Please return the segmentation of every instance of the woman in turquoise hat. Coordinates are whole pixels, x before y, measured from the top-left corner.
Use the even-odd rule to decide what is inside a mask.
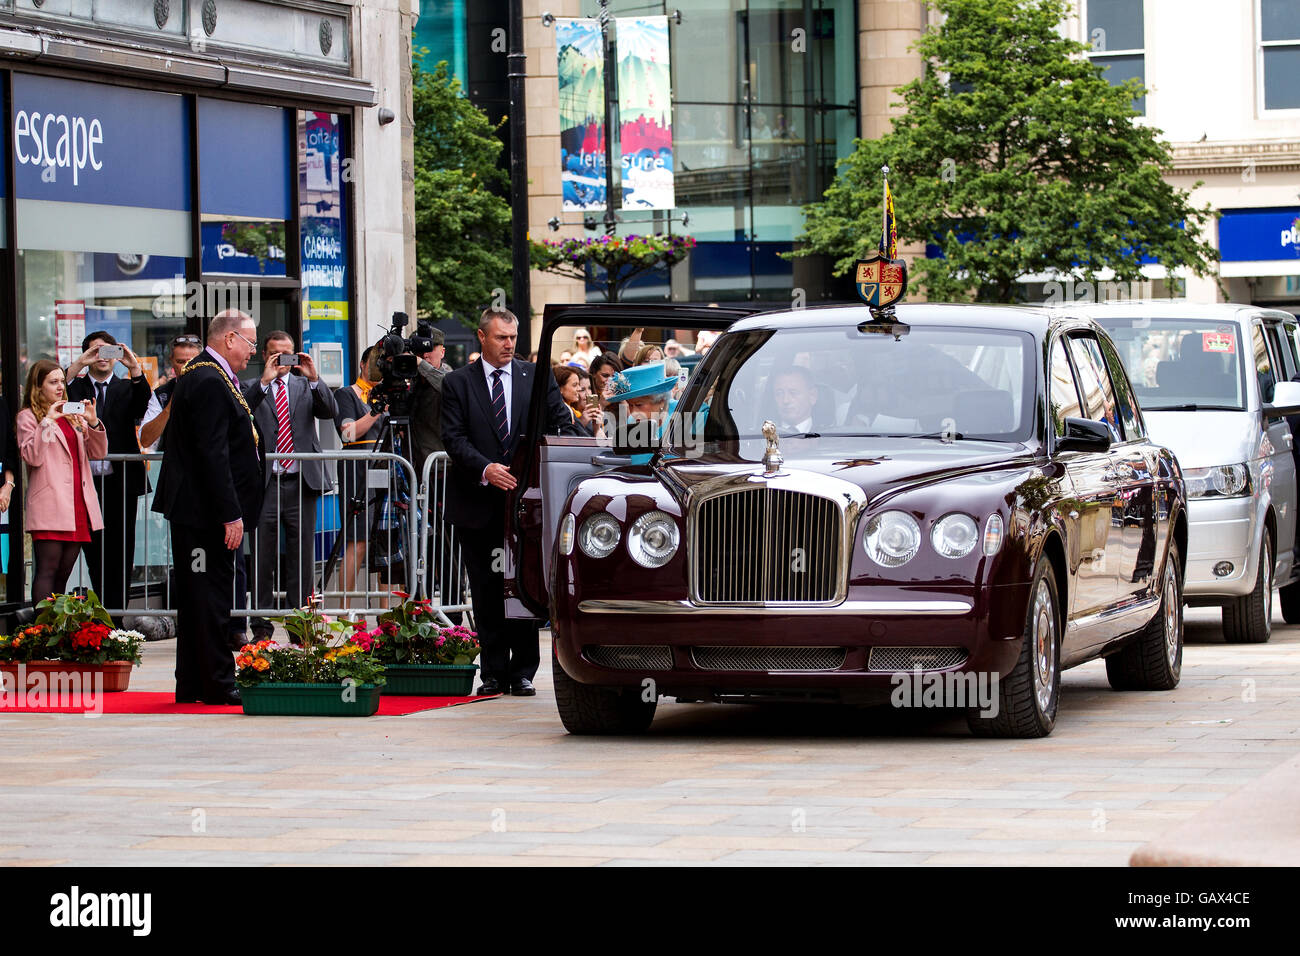
[[[663,361],[627,368],[611,378],[612,389],[609,397],[610,411],[622,419],[619,433],[630,439],[636,439],[646,434],[647,426],[639,426],[635,423],[648,422],[648,436],[638,439],[656,442],[667,417],[669,397],[679,381],[676,376],[668,377]],[[644,464],[650,461],[652,453],[632,455],[632,464]]]

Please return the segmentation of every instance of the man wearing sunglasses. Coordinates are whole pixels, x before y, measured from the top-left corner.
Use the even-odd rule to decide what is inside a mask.
[[[153,510],[163,512],[170,524],[174,565],[177,578],[177,640],[176,699],[178,703],[237,704],[242,701],[235,685],[233,659],[228,646],[237,554],[245,533],[255,525],[261,510],[264,480],[260,437],[253,416],[260,394],[249,405],[236,379],[256,350],[256,323],[251,316],[234,309],[221,312],[210,321],[206,348],[187,364],[172,393],[163,460]]]
[[[168,404],[178,379],[188,362],[197,356],[203,347],[199,335],[183,334],[173,338],[170,347],[170,375],[153,392],[141,422],[140,435],[140,444],[146,451],[153,452],[161,450],[162,445],[160,440],[169,418]]]

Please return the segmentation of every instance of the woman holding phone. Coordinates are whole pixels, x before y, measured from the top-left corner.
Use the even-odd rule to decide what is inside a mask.
[[[89,465],[90,459],[102,459],[107,453],[107,434],[96,414],[93,400],[77,403],[66,402],[64,373],[57,363],[43,359],[31,365],[24,390],[23,406],[15,421],[19,450],[28,468],[23,522],[32,537],[35,562],[32,595],[34,604],[54,593],[63,593],[83,544],[90,540],[90,532],[104,527]]]

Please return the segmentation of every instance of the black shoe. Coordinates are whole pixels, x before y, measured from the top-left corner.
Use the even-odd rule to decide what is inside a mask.
[[[177,694],[175,698],[175,704],[195,704],[200,702],[200,698],[196,696]]]
[[[530,680],[526,678],[521,678],[517,681],[512,683],[510,689],[511,696],[523,696],[527,697],[536,695],[536,691]]]
[[[508,692],[507,688],[494,679],[485,678],[479,687],[477,693],[478,696],[484,696],[501,695]]]
[[[235,689],[222,695],[211,698],[205,698],[202,702],[208,705],[217,705],[236,706],[242,704],[242,698],[239,690]]]

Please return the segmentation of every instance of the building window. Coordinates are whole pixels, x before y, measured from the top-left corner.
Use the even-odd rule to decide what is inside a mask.
[[[1144,31],[1144,3],[1140,0],[1087,0],[1086,7],[1087,34],[1085,40],[1091,49],[1090,56],[1093,62],[1103,67],[1106,79],[1113,85],[1119,85],[1132,78],[1145,82]],[[1145,115],[1145,96],[1134,99],[1134,108],[1141,114]]]
[[[1264,110],[1300,109],[1300,6],[1293,0],[1260,0],[1260,53]]]

